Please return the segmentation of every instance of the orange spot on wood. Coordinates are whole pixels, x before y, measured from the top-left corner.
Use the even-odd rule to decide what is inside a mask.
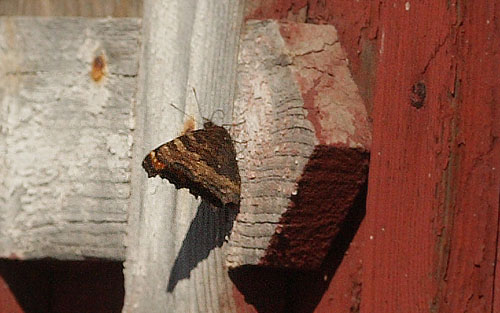
[[[104,75],[105,75],[106,63],[105,59],[103,55],[102,55],[95,57],[93,61],[91,73],[90,73],[93,80],[97,82],[101,80]]]

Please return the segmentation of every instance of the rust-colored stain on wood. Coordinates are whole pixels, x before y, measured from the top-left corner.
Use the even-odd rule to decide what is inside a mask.
[[[100,55],[95,57],[92,63],[92,67],[90,75],[95,82],[99,82],[105,76],[106,72],[106,61],[104,56]]]
[[[253,0],[247,5],[246,18],[296,19],[306,11],[303,21],[336,25],[340,40],[347,52],[353,74],[371,111],[374,128],[366,216],[343,260],[320,299],[307,297],[304,290],[289,289],[288,299],[298,298],[315,302],[313,309],[296,306],[294,312],[485,312],[500,312],[500,271],[496,270],[499,220],[500,170],[500,88],[500,30],[497,21],[500,9],[492,0],[471,4],[460,1],[442,2],[422,2],[282,0],[270,1]]]

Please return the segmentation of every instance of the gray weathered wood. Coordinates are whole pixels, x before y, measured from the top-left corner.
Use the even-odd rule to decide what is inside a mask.
[[[234,139],[238,142],[237,147],[242,188],[240,212],[231,237],[227,260],[229,266],[234,267],[247,264],[257,265],[264,255],[282,215],[286,210],[292,193],[296,188],[296,182],[302,173],[305,165],[314,148],[316,141],[312,124],[306,118],[303,99],[295,82],[290,68],[279,62],[289,62],[284,45],[276,23],[265,21],[250,21],[246,26],[241,38],[239,58],[238,96],[235,106],[237,115],[241,118],[243,123],[237,126]],[[287,128],[293,131],[286,132]]]
[[[2,0],[0,3],[0,15],[15,16],[73,16],[96,17],[141,17],[143,0],[127,0],[113,1],[91,0],[29,0],[25,1],[19,0]]]
[[[132,101],[135,94],[138,65],[140,22],[135,19],[32,18],[4,18],[0,19],[0,250],[0,257],[25,258],[51,257],[66,259],[80,259],[86,257],[96,257],[122,260],[125,256],[124,238],[126,231],[130,189],[131,131],[133,127],[131,112]],[[104,77],[96,83],[90,75],[93,58],[102,54],[107,63]]]
[[[231,312],[235,310],[232,295],[232,286],[227,274],[224,259],[224,236],[233,222],[224,211],[214,210],[193,197],[185,189],[177,190],[168,181],[157,178],[147,179],[146,174],[140,166],[143,158],[151,149],[179,135],[183,128],[182,122],[189,118],[169,105],[174,104],[199,120],[212,117],[215,123],[231,122],[235,83],[238,42],[243,6],[241,1],[178,0],[174,1],[146,1],[144,7],[143,49],[141,59],[138,104],[136,112],[137,122],[136,144],[133,156],[132,204],[129,217],[130,226],[127,243],[128,248],[125,266],[126,295],[124,312]],[[191,87],[196,88],[202,112],[198,112]],[[224,114],[212,114],[220,108]]]
[[[238,91],[235,103],[235,114],[241,122],[235,127],[233,139],[235,140],[241,179],[241,198],[240,209],[229,242],[227,261],[229,267],[256,265],[314,270],[319,267],[367,178],[368,155],[371,139],[371,131],[364,105],[349,70],[345,54],[338,39],[336,29],[330,25],[317,25],[269,21],[248,21],[241,36],[238,64]]]

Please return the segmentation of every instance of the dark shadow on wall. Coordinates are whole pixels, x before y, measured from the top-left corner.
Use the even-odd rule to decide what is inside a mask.
[[[314,273],[307,273],[303,272],[291,277],[289,283],[289,291],[287,295],[287,310],[284,312],[305,313],[313,312],[321,300],[336,272],[343,260],[344,256],[356,234],[366,214],[367,183],[365,183],[355,200],[352,207],[343,224],[341,230],[332,243],[328,253],[321,267],[321,271]],[[350,312],[359,312],[354,308],[350,308]]]
[[[48,259],[24,261],[8,260],[0,260],[0,313],[84,313],[88,312],[105,313],[121,312],[124,298],[124,286],[123,267],[121,262],[97,260],[77,261],[61,261]]]
[[[191,223],[188,231],[170,273],[167,288],[167,292],[172,292],[179,281],[190,277],[191,271],[196,267],[198,263],[207,258],[211,250],[217,247],[221,247],[225,241],[226,236],[230,235],[234,220],[238,212],[235,210],[223,209],[215,207],[203,200],[198,208],[197,213]]]
[[[340,231],[333,241],[326,257],[319,271],[298,271],[268,268],[259,266],[246,266],[229,271],[229,276],[239,291],[244,297],[245,302],[252,305],[258,313],[309,313],[313,312],[321,300],[343,259],[344,255],[358,230],[366,212],[366,201],[367,185],[365,184],[358,195],[343,224]]]

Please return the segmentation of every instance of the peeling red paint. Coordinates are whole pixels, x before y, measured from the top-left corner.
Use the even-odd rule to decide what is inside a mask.
[[[263,19],[273,18],[335,25],[339,33],[339,39],[346,51],[353,75],[369,113],[371,109],[375,78],[375,70],[378,58],[377,33],[377,25],[371,22],[376,21],[378,6],[374,3],[347,1],[332,1],[324,2],[324,8],[319,1],[269,1],[248,1],[246,18]],[[362,274],[361,249],[364,245],[365,227],[358,228],[363,215],[353,219],[348,217],[344,226],[350,226],[341,229],[337,237],[339,243],[334,242],[330,248],[330,253],[321,266],[321,271],[314,274],[302,275],[295,273],[287,273],[291,281],[282,286],[288,293],[282,296],[289,301],[287,310],[297,312],[358,312],[362,299]],[[313,88],[309,90],[302,89],[302,95],[305,101],[305,105],[311,115],[310,120],[318,131],[320,121],[327,121],[326,117],[314,113],[315,108],[310,104],[318,94],[318,89]],[[296,75],[296,80],[299,86],[307,86],[307,80],[300,75]],[[324,83],[324,89],[328,90],[332,85],[327,79]],[[283,29],[281,34],[286,38],[293,37]],[[329,137],[319,132],[318,139],[323,140]],[[366,139],[366,133],[358,133],[354,135]],[[315,66],[315,70],[323,70],[324,66]],[[241,312],[246,312],[244,306],[238,306]],[[358,114],[353,114],[355,119],[359,118]],[[284,299],[276,297],[276,302]],[[295,43],[289,40],[288,44]],[[305,16],[299,16],[305,12]],[[349,255],[344,256],[344,252]]]
[[[374,132],[371,161],[367,215],[330,284],[315,307],[302,310],[297,308],[294,312],[395,312],[500,312],[500,272],[497,267],[498,247],[500,169],[500,113],[499,104],[500,68],[499,25],[495,22],[500,14],[500,7],[492,0],[474,4],[461,1],[438,2],[405,2],[332,0],[328,1],[313,0],[307,1],[279,0],[275,1],[253,1],[246,18],[296,19],[301,7],[308,8],[304,22],[335,25],[350,62],[353,76],[367,105],[368,112],[373,112]],[[425,100],[419,110],[410,104],[411,88],[417,81],[426,81]],[[297,298],[301,291],[291,290],[288,298]],[[356,293],[356,286],[361,286],[361,293]],[[352,294],[357,300],[349,303]],[[354,305],[361,298],[361,306]]]
[[[371,129],[366,110],[357,87],[348,68],[349,64],[346,53],[340,44],[334,27],[322,27],[292,22],[280,23],[280,32],[292,57],[292,63],[291,68],[301,92],[304,103],[304,107],[308,112],[307,117],[314,127],[316,136],[320,144],[359,147],[369,150],[371,145]]]
[[[331,24],[337,28],[340,41],[346,50],[354,78],[366,103],[368,112],[370,112],[373,104],[373,89],[375,81],[375,73],[377,65],[380,34],[379,24],[381,3],[377,1],[366,1],[336,0],[329,1],[317,0],[252,0],[247,2],[246,19],[271,19],[297,21],[315,24]]]

